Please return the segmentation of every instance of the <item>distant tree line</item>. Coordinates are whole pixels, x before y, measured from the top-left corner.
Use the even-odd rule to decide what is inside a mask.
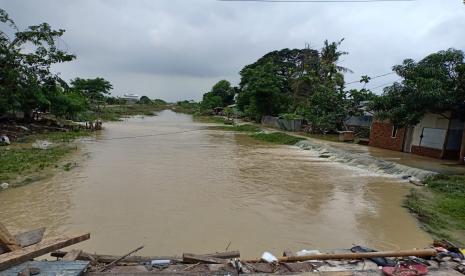
[[[345,91],[344,73],[351,70],[338,65],[342,56],[348,54],[338,50],[343,40],[331,43],[326,40],[323,47],[320,51],[311,48],[297,49],[286,49],[270,52],[252,64],[245,66],[240,72],[241,79],[238,87],[231,87],[228,81],[222,80],[213,87],[211,92],[204,94],[202,105],[205,109],[215,106],[224,106],[231,103],[234,98],[238,110],[248,117],[258,121],[265,115],[279,116],[283,115],[289,118],[303,118],[309,122],[315,130],[323,132],[331,131],[342,128],[344,119],[349,115],[358,111],[357,106],[363,101],[372,99],[375,95],[370,91],[366,89]]]
[[[34,110],[46,111],[63,118],[70,119],[94,119],[102,104],[123,104],[127,102],[123,99],[109,96],[113,86],[109,81],[99,77],[92,79],[75,78],[68,83],[50,70],[53,65],[74,60],[76,56],[58,48],[57,41],[61,38],[65,31],[61,29],[57,30],[52,29],[48,23],[31,26],[21,31],[5,10],[0,9],[0,22],[5,31],[0,31],[0,116],[7,113],[13,113],[19,111],[23,112],[26,119],[31,118]],[[141,97],[141,103],[153,103],[160,104],[165,102],[161,100],[152,101],[147,97]]]
[[[344,121],[348,116],[364,114],[361,105],[366,105],[364,110],[372,111],[378,119],[389,120],[399,126],[416,124],[426,112],[440,113],[451,109],[457,113],[463,113],[465,97],[465,78],[464,55],[462,51],[453,49],[434,53],[417,62],[407,58],[402,65],[393,66],[393,71],[401,77],[402,81],[394,83],[384,89],[380,96],[365,88],[347,90],[345,86],[344,73],[351,71],[338,65],[342,56],[347,55],[347,52],[339,51],[342,40],[337,42],[326,42],[320,51],[308,48],[300,49],[285,49],[268,53],[252,64],[245,66],[240,72],[240,82],[238,87],[232,87],[228,81],[222,80],[213,86],[212,90],[204,94],[201,104],[201,112],[207,112],[215,107],[224,107],[234,102],[238,110],[245,116],[258,121],[265,115],[282,116],[289,118],[301,118],[307,121],[315,132],[332,132],[344,129]],[[369,76],[362,76],[359,82],[365,85],[372,80]]]

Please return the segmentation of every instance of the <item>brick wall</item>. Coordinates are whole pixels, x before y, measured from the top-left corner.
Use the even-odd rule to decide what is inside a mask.
[[[402,151],[405,129],[400,127],[397,131],[397,134],[395,138],[391,138],[393,126],[391,123],[381,122],[373,122],[370,133],[370,140],[369,145],[371,146],[383,148],[398,151]]]
[[[442,150],[438,149],[435,149],[424,147],[412,145],[412,149],[411,152],[415,154],[429,157],[436,158],[441,158],[441,156]]]

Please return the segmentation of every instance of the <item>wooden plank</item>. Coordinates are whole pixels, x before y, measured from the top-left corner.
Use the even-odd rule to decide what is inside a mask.
[[[123,260],[123,262],[132,263],[137,263],[148,262],[152,260],[170,260],[178,262],[182,262],[182,257],[176,256],[129,256]],[[122,256],[106,255],[102,255],[87,253],[88,252],[83,252],[78,258],[78,260],[87,260],[91,261],[95,259],[102,263],[110,263]],[[239,258],[241,253],[238,251],[230,251],[228,252],[223,252],[207,254],[202,254],[202,255],[211,257],[224,259]],[[62,258],[68,253],[63,251],[56,251],[51,253],[52,257]]]
[[[46,240],[34,245],[27,247],[18,249],[12,252],[5,253],[0,256],[0,271],[4,270],[11,267],[56,250],[78,243],[89,239],[91,234],[87,233],[87,234],[69,237],[63,237]]]
[[[0,245],[9,251],[13,251],[19,249],[20,249],[20,247],[17,243],[15,239],[10,233],[4,225],[0,222]]]
[[[182,261],[182,257],[170,256],[130,256],[126,258],[125,257],[124,262],[131,263],[138,263],[147,262],[153,260],[165,260]],[[79,260],[87,260],[91,261],[96,260],[101,263],[111,263],[122,256],[109,255],[105,255],[93,254],[85,252],[82,252],[78,259]],[[62,258],[68,253],[63,251],[56,251],[51,253],[52,257]]]
[[[35,244],[39,243],[42,239],[46,228],[42,227],[37,229],[22,233],[15,235],[15,238],[18,244],[22,247],[26,247]]]
[[[88,267],[89,263],[88,261],[29,261],[16,266],[4,271],[0,272],[0,275],[12,276],[16,276],[19,272],[24,271],[28,268],[32,269],[36,269],[40,270],[40,275],[58,275],[75,276],[82,275],[83,271]]]
[[[240,256],[240,252],[238,251],[229,251],[225,252],[220,252],[208,254],[200,254],[202,255],[217,258],[224,259],[228,259],[239,258]]]
[[[221,264],[228,263],[228,260],[204,255],[199,255],[188,253],[184,253],[183,256],[183,262],[188,263],[197,263],[216,264]]]
[[[69,251],[63,258],[63,260],[68,261],[72,261],[77,260],[77,259],[82,252],[82,250],[72,249],[74,250]]]

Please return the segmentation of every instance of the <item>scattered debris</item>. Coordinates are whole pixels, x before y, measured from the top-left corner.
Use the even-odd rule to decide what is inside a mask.
[[[106,265],[101,269],[100,268],[99,272],[103,272],[111,268],[117,264],[119,262],[130,256],[132,254],[144,248],[144,246],[141,246],[133,250],[127,254]]]
[[[410,183],[415,185],[418,186],[424,186],[425,184],[419,179],[415,177],[410,177],[409,180]]]
[[[3,136],[0,136],[0,146],[3,145],[10,145],[11,143],[9,137],[5,135],[1,135]]]
[[[463,253],[463,249],[445,240],[434,242],[434,248],[418,250],[388,251],[381,252],[362,246],[355,246],[349,250],[339,250],[332,252],[322,252],[318,250],[306,249],[294,253],[286,249],[282,257],[277,257],[269,252],[264,252],[260,259],[244,260],[239,259],[240,255],[238,251],[203,254],[184,253],[181,257],[146,257],[130,256],[144,247],[141,246],[123,256],[115,256],[90,254],[78,249],[74,249],[68,252],[52,251],[89,239],[89,234],[69,238],[63,237],[50,240],[42,241],[43,228],[12,236],[0,223],[0,247],[7,251],[0,251],[0,275],[32,275],[36,273],[40,275],[76,275],[93,276],[116,275],[227,275],[247,274],[251,275],[264,274],[297,275],[295,274],[336,276],[365,275],[430,275],[434,276],[451,275],[460,275],[465,273],[465,259]],[[55,261],[31,261],[31,259],[49,253],[53,256],[62,259]]]
[[[32,144],[32,148],[40,149],[45,150],[49,149],[49,148],[54,144],[46,140],[37,140]]]
[[[297,257],[298,256],[302,256],[317,255],[321,254],[322,253],[318,250],[303,250],[296,252]],[[290,257],[289,255],[288,257]]]
[[[269,263],[273,263],[278,261],[278,258],[277,258],[272,254],[269,252],[264,252],[261,258],[260,259],[265,262]]]
[[[0,188],[3,190],[8,189],[10,185],[9,183],[2,183],[1,185],[0,183]]]
[[[18,126],[17,127],[17,128],[27,132],[31,131],[30,130],[30,129],[24,126],[20,126],[22,125]]]

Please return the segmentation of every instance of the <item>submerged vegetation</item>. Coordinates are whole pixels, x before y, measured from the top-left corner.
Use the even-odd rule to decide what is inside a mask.
[[[465,245],[465,176],[453,176],[439,175],[430,178],[425,181],[426,185],[424,188],[412,190],[406,201],[406,207],[416,214],[419,219],[423,224],[426,230],[438,238],[445,238]]]
[[[250,135],[254,138],[263,141],[277,144],[292,145],[293,145],[302,140],[305,140],[305,138],[293,136],[282,132],[273,132],[271,133],[257,133]]]
[[[222,130],[230,131],[243,132],[257,132],[261,131],[261,128],[259,126],[250,124],[244,124],[240,125],[236,125],[226,126],[228,125],[222,126],[215,126],[211,127],[211,129]]]
[[[293,145],[302,140],[305,140],[305,138],[295,136],[279,131],[268,133],[263,132],[260,126],[255,124],[226,125],[226,121],[223,117],[213,116],[201,116],[200,118],[208,120],[207,122],[219,124],[214,126],[209,127],[210,129],[217,130],[229,131],[240,132],[248,133],[249,136],[257,140],[277,144],[289,145]]]
[[[173,111],[181,113],[190,114],[194,114],[199,113],[200,104],[193,101],[189,101],[185,100],[183,101],[179,101],[174,105],[173,105],[170,107]]]
[[[0,183],[6,182],[13,185],[23,184],[32,180],[45,169],[57,167],[62,160],[71,153],[76,151],[77,147],[70,142],[78,138],[90,135],[91,133],[87,131],[71,131],[67,132],[54,132],[31,135],[23,138],[17,143],[13,145],[4,147],[0,147]],[[33,144],[40,141],[46,141],[51,143],[45,148],[39,148]],[[18,176],[26,177],[17,182]]]
[[[73,147],[67,146],[57,146],[46,150],[31,148],[21,148],[6,150],[0,150],[0,182],[9,182],[16,179],[15,178],[19,175],[35,174],[45,169],[56,165],[58,161],[77,148]]]

